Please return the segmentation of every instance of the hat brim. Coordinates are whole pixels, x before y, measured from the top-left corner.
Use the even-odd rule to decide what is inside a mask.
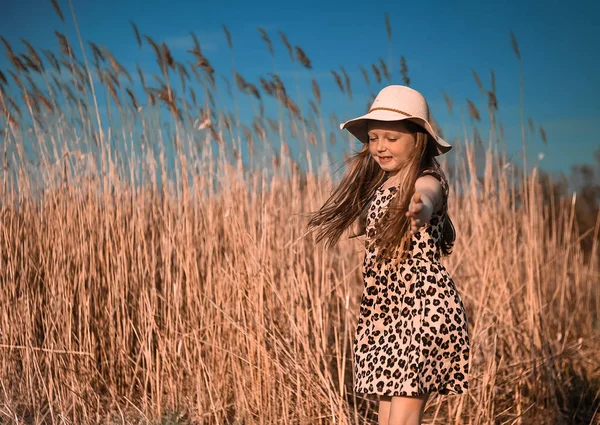
[[[414,122],[424,128],[432,137],[436,143],[439,156],[446,153],[452,149],[452,145],[448,143],[442,138],[436,134],[429,122],[419,117],[409,117],[392,111],[382,110],[375,110],[364,115],[348,121],[340,125],[340,129],[346,129],[359,140],[364,143],[368,143],[368,139],[367,124],[368,120],[387,121],[399,121],[408,120]]]

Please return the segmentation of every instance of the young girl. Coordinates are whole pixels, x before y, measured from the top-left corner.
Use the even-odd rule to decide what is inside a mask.
[[[363,143],[362,149],[351,158],[349,169],[324,205],[309,221],[309,229],[317,229],[316,241],[326,238],[329,247],[336,243],[343,231],[357,221],[359,231],[351,237],[365,235],[365,253],[363,265],[364,286],[357,326],[353,343],[355,380],[354,391],[379,395],[379,425],[420,424],[429,393],[452,394],[464,393],[468,388],[469,359],[470,347],[466,313],[460,296],[450,275],[440,261],[441,256],[450,255],[456,235],[447,208],[449,186],[436,158],[453,148],[435,133],[431,125],[428,105],[422,94],[408,87],[393,85],[381,90],[368,113],[341,125]]]

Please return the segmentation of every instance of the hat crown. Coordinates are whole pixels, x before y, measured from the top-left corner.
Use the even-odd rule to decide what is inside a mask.
[[[376,97],[370,109],[379,108],[387,108],[401,111],[413,117],[418,117],[430,121],[429,107],[423,95],[419,92],[407,86],[395,85],[390,85],[381,90]]]

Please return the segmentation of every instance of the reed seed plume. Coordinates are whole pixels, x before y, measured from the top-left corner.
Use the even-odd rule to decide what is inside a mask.
[[[5,48],[7,57],[15,56],[14,52],[11,45],[10,44],[4,37],[0,35],[0,39],[2,42]]]
[[[498,110],[498,104],[496,95],[494,91],[489,91],[488,94],[488,104],[491,110]]]
[[[55,34],[59,42],[60,49],[66,56],[74,58],[74,54],[70,44],[66,36],[63,34],[55,30]]]
[[[401,65],[400,70],[404,84],[407,86],[410,86],[410,79],[408,76],[408,69],[407,62],[404,56],[401,56]]]
[[[533,121],[531,117],[528,118],[528,123],[531,134],[534,134],[535,130]]]
[[[312,88],[313,94],[315,99],[320,106],[321,103],[321,93],[320,88],[316,80],[314,79],[312,79]]]
[[[361,65],[359,65],[359,67],[363,76],[364,79],[368,87],[370,87],[370,82],[368,74],[368,71]]]
[[[130,88],[126,88],[126,92],[130,98],[133,109],[137,111],[138,107],[137,99],[136,98],[133,92]]]
[[[260,38],[266,43],[271,56],[274,56],[274,52],[273,45],[265,30],[261,27],[257,27],[260,34]]]
[[[521,57],[517,40],[512,30],[510,30],[510,34],[511,42],[512,47],[515,54],[519,61],[520,59],[521,61]]]
[[[48,50],[42,50],[42,52],[46,58],[51,64],[55,71],[58,73],[60,72],[60,65],[54,53]]]
[[[337,85],[342,93],[345,93],[345,89],[340,75],[334,70],[331,70],[331,72]]]
[[[1,86],[5,86],[8,85],[8,81],[7,81],[6,77],[2,71],[1,69],[0,71],[0,84]]]
[[[379,58],[379,64],[383,75],[388,82],[390,82],[391,77],[389,72],[387,66],[382,58]]]
[[[43,71],[44,70],[44,66],[42,61],[35,49],[27,40],[23,39],[21,39],[21,41],[26,47],[29,54],[29,57],[31,61],[35,65],[37,72]]]
[[[478,75],[475,70],[471,69],[472,73],[478,87],[478,88],[483,95],[486,96],[486,90],[485,90],[481,81]]]
[[[188,52],[192,53],[193,52],[197,52],[198,55],[202,56],[201,48],[200,45],[199,41],[197,37],[193,31],[190,31],[190,34],[192,38],[194,46],[194,48],[192,51],[188,50]]]
[[[380,84],[382,80],[380,71],[374,63],[372,63],[371,66],[376,79],[377,83]]]
[[[344,67],[342,65],[341,70],[341,71],[344,77],[344,80],[346,91],[350,99],[351,101],[353,97],[352,95],[351,80]]]
[[[12,77],[18,87],[22,90],[24,89],[24,86],[21,81],[18,77],[12,70],[8,70],[9,73]]]
[[[308,69],[312,69],[311,62],[303,50],[303,49],[298,46],[295,46],[296,56],[299,61],[304,67]]]
[[[53,7],[55,11],[61,20],[63,23],[64,21],[64,17],[62,12],[56,0],[50,0]]]
[[[386,32],[388,41],[391,41],[392,37],[392,31],[389,16],[387,12],[385,14],[385,20]]]
[[[187,70],[183,64],[177,61],[175,65],[177,70],[180,77],[182,88],[185,92],[186,86],[186,80],[191,82],[191,78]]]
[[[142,47],[142,41],[140,33],[136,24],[131,20],[130,21],[130,25],[132,26],[137,43],[139,48],[141,49]]]
[[[446,103],[449,113],[452,114],[453,108],[453,102],[452,98],[448,96],[444,90],[442,89],[441,91],[444,99]]]
[[[329,139],[329,141],[331,145],[335,145],[336,143],[336,137],[334,133],[332,132],[330,132]]]
[[[474,104],[471,100],[467,99],[468,109],[468,110],[470,117],[478,121],[480,121],[481,120],[480,115],[478,110]]]
[[[222,27],[225,34],[227,43],[230,49],[233,50],[233,47],[232,40],[230,32],[227,27],[223,24],[222,23]]]
[[[288,40],[286,36],[282,31],[278,31],[279,36],[287,50],[291,61],[294,62],[295,60],[293,50],[291,45]]]
[[[547,146],[547,138],[546,133],[543,127],[541,125],[539,128],[540,135],[542,140],[545,146],[546,144]]]
[[[309,105],[311,109],[315,116],[318,116],[319,114],[319,110],[315,102],[311,99],[309,101]]]

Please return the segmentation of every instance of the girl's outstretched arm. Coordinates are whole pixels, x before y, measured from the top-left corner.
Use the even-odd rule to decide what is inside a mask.
[[[443,201],[443,189],[440,182],[434,177],[430,175],[426,175],[417,179],[415,183],[415,193],[414,193],[406,215],[411,218],[411,231],[413,234],[419,231],[417,230],[428,223],[434,211],[436,211]]]

